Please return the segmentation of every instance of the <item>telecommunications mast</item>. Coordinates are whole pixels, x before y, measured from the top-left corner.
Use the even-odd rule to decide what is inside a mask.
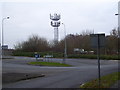
[[[52,16],[50,13],[50,18],[52,21],[51,22],[51,26],[54,27],[54,44],[57,44],[58,42],[58,34],[59,36],[58,28],[60,25],[60,21],[59,21],[61,17],[60,18],[60,14],[58,14],[54,13]]]

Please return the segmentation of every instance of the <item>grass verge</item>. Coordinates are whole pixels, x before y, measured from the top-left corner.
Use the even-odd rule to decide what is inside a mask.
[[[30,62],[27,64],[34,65],[47,66],[51,66],[64,67],[69,67],[73,65],[71,65],[62,63],[50,62]]]
[[[120,78],[117,78],[120,76],[120,72],[114,72],[116,73],[109,74],[101,77],[101,83],[100,88],[109,88],[113,85],[119,80],[120,80]],[[80,88],[99,88],[98,83],[98,79],[94,79],[96,80],[93,80],[84,84],[85,85],[81,85]]]

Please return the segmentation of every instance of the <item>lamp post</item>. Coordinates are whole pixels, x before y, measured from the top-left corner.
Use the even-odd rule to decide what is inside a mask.
[[[64,26],[64,34],[65,38],[64,49],[64,59],[63,59],[65,63],[65,59],[67,58],[67,48],[66,35],[66,28],[64,23],[62,23]]]
[[[5,19],[9,19],[9,17],[6,17],[2,19],[2,48],[4,45],[4,21]]]
[[[120,58],[119,56],[120,52],[120,45],[119,47],[120,40],[120,14],[116,14],[114,15],[118,16],[118,61]],[[118,9],[118,11],[119,11],[119,10]]]

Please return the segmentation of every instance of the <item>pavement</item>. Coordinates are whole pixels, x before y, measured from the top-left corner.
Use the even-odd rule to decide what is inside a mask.
[[[3,73],[2,76],[2,83],[4,84],[11,83],[23,80],[27,80],[36,78],[40,77],[44,77],[46,75],[39,73],[18,73],[13,72],[9,73]]]

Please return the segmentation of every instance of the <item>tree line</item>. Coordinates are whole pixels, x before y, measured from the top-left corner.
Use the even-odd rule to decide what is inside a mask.
[[[53,40],[52,42],[48,42],[46,38],[41,37],[37,35],[32,35],[25,41],[23,41],[14,45],[15,50],[17,51],[32,52],[57,52],[64,53],[65,39],[66,37],[67,47],[67,54],[72,54],[76,53],[74,51],[75,48],[84,49],[86,51],[95,51],[96,54],[96,49],[92,48],[91,47],[90,34],[94,34],[91,31],[87,30],[85,31],[84,31],[80,34],[68,34],[64,39],[60,40],[57,44],[53,44]],[[119,50],[118,47],[119,49],[119,44],[120,42],[118,37],[118,33],[116,29],[112,29],[114,30],[111,30],[110,35],[106,35],[105,37],[106,41],[106,43],[105,47],[101,49],[101,52],[104,54],[117,54]]]

